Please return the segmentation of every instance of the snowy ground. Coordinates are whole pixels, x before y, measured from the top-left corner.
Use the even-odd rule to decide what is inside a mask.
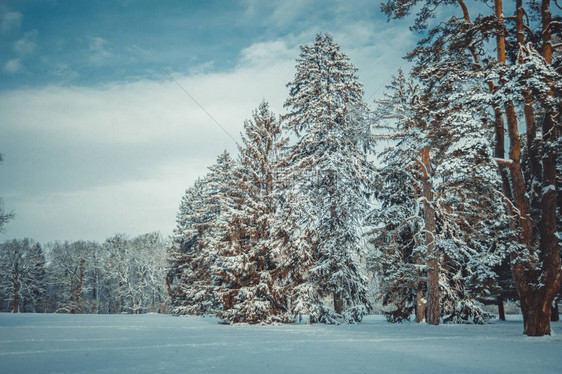
[[[454,325],[429,326],[411,323],[401,324],[388,324],[379,317],[369,317],[363,324],[346,326],[305,325],[255,326],[232,326],[220,325],[213,319],[177,317],[162,315],[98,315],[0,314],[0,372],[5,373],[84,373],[97,372],[122,373],[387,373],[562,373],[562,322],[553,323],[553,336],[537,338],[523,337],[520,317],[511,317],[511,321],[482,326]]]

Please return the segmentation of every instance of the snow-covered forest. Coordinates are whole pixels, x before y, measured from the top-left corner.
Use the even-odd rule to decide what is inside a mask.
[[[425,2],[420,9],[413,28],[427,35],[407,57],[412,63],[411,72],[398,71],[372,112],[364,101],[356,69],[330,35],[318,34],[313,44],[302,46],[285,105],[287,113],[278,118],[262,102],[246,125],[238,157],[222,154],[204,177],[187,190],[180,206],[170,259],[171,311],[182,314],[216,314],[227,322],[295,321],[307,314],[312,322],[357,322],[378,305],[393,323],[412,318],[419,322],[486,323],[492,316],[481,308],[485,304],[497,304],[503,320],[503,299],[519,299],[527,335],[544,335],[550,332],[551,307],[560,289],[560,175],[562,164],[560,121],[560,55],[553,46],[560,46],[560,28],[549,12],[547,0],[524,9],[520,0],[514,17],[504,17],[500,1],[496,1],[490,13],[472,19],[464,1]],[[456,3],[460,13],[428,30],[427,24],[441,3]],[[390,19],[405,17],[416,1],[388,1],[381,7]]]
[[[321,34],[300,49],[282,113],[273,113],[267,101],[260,102],[246,121],[236,155],[224,152],[182,196],[172,238],[153,233],[131,238],[120,234],[101,244],[93,242],[36,243],[29,239],[8,241],[0,245],[0,291],[2,312],[135,313],[155,312],[216,317],[223,323],[359,323],[370,313],[383,313],[389,322],[413,321],[436,326],[441,323],[484,324],[495,318],[485,306],[496,305],[499,319],[505,319],[504,301],[518,301],[527,336],[550,335],[550,322],[558,318],[557,304],[561,296],[562,189],[562,18],[550,9],[561,7],[557,1],[515,1],[515,14],[506,14],[501,0],[485,1],[489,6],[470,9],[475,3],[461,0],[387,0],[380,6],[390,22],[416,13],[411,29],[421,35],[418,45],[407,55],[408,71],[398,70],[389,81],[383,98],[370,104],[365,97],[357,68],[330,34]],[[1,210],[0,227],[13,216]]]
[[[54,242],[41,245],[28,239],[6,241],[0,245],[0,294],[1,298],[0,311],[5,312],[89,313],[132,313],[167,312],[166,269],[166,255],[168,240],[159,233],[149,233],[130,238],[123,234],[115,235],[101,244],[92,241]]]

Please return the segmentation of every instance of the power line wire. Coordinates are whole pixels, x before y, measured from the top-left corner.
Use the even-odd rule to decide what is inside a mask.
[[[385,82],[372,93],[365,101],[367,103],[371,100],[374,95],[390,81],[393,77],[408,61],[405,61],[387,78]]]
[[[163,71],[190,97],[192,101],[196,103],[213,121],[217,125],[235,142],[235,144],[239,145],[235,138],[219,123],[205,107],[197,101],[195,97],[189,93],[185,87],[162,65],[154,56],[150,51],[142,50],[138,47],[136,47],[140,50],[148,54],[153,60],[161,69]],[[367,103],[381,90],[392,78],[408,61],[404,61],[382,84],[364,101]]]
[[[235,138],[215,119],[209,111],[207,111],[205,107],[196,100],[194,96],[189,93],[185,87],[181,85],[181,84],[153,55],[150,51],[143,51],[148,54],[159,67],[179,86],[191,99],[194,102],[213,120],[215,124],[219,126],[237,145],[239,145]],[[141,48],[136,47],[139,49]]]

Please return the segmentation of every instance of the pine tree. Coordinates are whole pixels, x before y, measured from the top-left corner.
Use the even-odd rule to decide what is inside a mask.
[[[197,179],[193,186],[189,187],[182,198],[176,220],[177,224],[172,245],[168,253],[168,273],[167,277],[168,293],[171,299],[171,312],[178,314],[206,314],[212,312],[212,306],[207,298],[206,290],[212,284],[209,275],[209,259],[206,255],[202,240],[204,229],[200,213],[207,205],[203,191],[205,184],[205,179]]]
[[[560,243],[556,233],[557,211],[557,188],[556,151],[561,136],[560,121],[556,120],[560,105],[560,75],[553,67],[553,41],[560,32],[557,18],[551,14],[551,0],[533,1],[524,5],[521,0],[515,1],[515,17],[504,17],[503,0],[494,0],[493,13],[479,16],[472,24],[466,3],[462,0],[438,3],[431,1],[396,1],[386,1],[382,8],[391,18],[401,18],[417,3],[422,3],[415,26],[420,29],[427,28],[427,20],[436,14],[430,10],[437,5],[456,4],[462,12],[464,21],[460,22],[454,17],[430,30],[428,38],[421,42],[418,52],[427,56],[426,62],[431,62],[435,71],[447,71],[453,56],[471,55],[475,65],[467,71],[480,74],[480,82],[488,87],[488,95],[481,95],[474,100],[484,99],[493,106],[495,117],[495,156],[503,178],[503,192],[517,243],[511,246],[512,274],[524,317],[525,335],[542,335],[550,333],[549,316],[551,303],[559,288],[561,279],[560,262]],[[509,143],[509,157],[505,158],[503,116],[507,124]],[[495,56],[487,55],[493,42],[495,47]],[[525,127],[524,136],[518,132]],[[527,177],[524,168],[525,163],[528,167]],[[510,178],[503,172],[508,168]],[[525,13],[534,17],[525,18]]]
[[[498,294],[497,276],[492,269],[500,264],[508,252],[504,242],[507,219],[499,192],[501,188],[501,182],[490,145],[491,132],[482,121],[475,120],[476,113],[461,113],[453,114],[441,125],[446,128],[450,137],[446,149],[435,171],[441,180],[435,184],[435,204],[440,223],[437,246],[443,253],[444,294],[442,303],[443,313],[447,321],[483,323],[491,317],[477,305],[476,301]]]
[[[375,267],[382,276],[382,301],[394,303],[399,309],[389,315],[392,320],[408,318],[416,296],[416,320],[424,321],[425,299],[434,310],[433,316],[429,323],[438,323],[442,314],[447,321],[483,323],[488,317],[474,301],[498,292],[496,278],[492,268],[500,263],[505,254],[505,248],[497,234],[502,232],[506,220],[499,191],[501,184],[490,146],[490,133],[485,121],[475,120],[479,111],[464,113],[459,111],[458,103],[466,99],[461,95],[448,95],[448,102],[442,99],[439,92],[432,92],[432,87],[417,87],[400,74],[394,81],[387,99],[379,102],[381,119],[394,120],[396,129],[378,126],[379,138],[393,141],[380,155],[383,166],[377,173],[376,196],[382,204],[373,214],[376,235],[374,243],[378,248],[378,254],[375,258]],[[421,281],[427,271],[429,284],[432,266],[434,271],[437,290],[435,299],[422,297],[430,288]],[[451,82],[451,86],[437,86],[441,90],[455,92],[462,91]],[[432,228],[428,236],[428,211],[434,217],[429,223]],[[417,208],[423,202],[423,215]]]
[[[289,112],[285,117],[285,126],[299,137],[292,148],[291,163],[300,193],[306,196],[304,209],[308,218],[302,222],[301,233],[312,231],[310,247],[314,264],[305,280],[307,287],[302,288],[297,304],[304,305],[311,317],[311,322],[360,321],[370,307],[367,297],[366,283],[359,258],[362,246],[358,230],[365,213],[366,205],[365,187],[367,182],[366,171],[368,167],[364,147],[368,138],[364,122],[358,118],[364,113],[365,106],[362,100],[363,90],[357,80],[356,69],[329,35],[317,35],[315,42],[312,46],[302,46],[300,57],[297,61],[297,71],[293,82],[289,83],[290,95],[285,104]]]
[[[214,314],[221,308],[220,303],[216,296],[216,288],[221,281],[213,274],[213,268],[218,259],[220,243],[230,240],[230,232],[231,228],[228,224],[231,214],[235,162],[226,150],[217,159],[217,163],[209,168],[209,173],[202,179],[196,182],[192,188],[187,190],[178,213],[176,233],[173,246],[168,256],[170,269],[168,273],[168,282],[172,285],[169,290],[172,301],[172,312],[180,314]]]
[[[219,260],[215,267],[215,272],[222,282],[217,292],[224,306],[218,315],[224,320],[229,322],[266,323],[287,321],[289,316],[287,312],[286,296],[280,283],[283,270],[280,259],[274,251],[275,229],[272,225],[277,208],[276,195],[279,162],[278,155],[286,140],[281,138],[281,126],[265,101],[254,111],[252,119],[245,122],[242,137],[243,145],[239,147],[240,161],[235,171],[233,206],[224,231],[229,231],[228,240],[220,241],[219,250]]]
[[[381,166],[375,170],[373,182],[373,196],[379,205],[370,212],[368,220],[373,229],[367,233],[374,250],[370,263],[377,277],[377,296],[385,308],[392,308],[384,313],[390,322],[399,322],[409,319],[413,311],[416,310],[416,322],[426,321],[426,306],[427,280],[424,247],[424,238],[421,234],[424,227],[424,221],[420,206],[422,191],[422,184],[418,165],[414,161],[424,147],[427,147],[427,134],[417,122],[420,100],[420,89],[399,70],[398,74],[388,86],[383,99],[377,101],[377,108],[375,115],[374,138],[387,144],[386,148],[380,150],[377,156]]]

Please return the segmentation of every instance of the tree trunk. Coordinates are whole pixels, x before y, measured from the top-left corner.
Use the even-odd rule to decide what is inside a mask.
[[[500,159],[504,159],[505,155],[505,133],[502,108],[498,102],[493,102],[492,107],[494,114],[494,132],[495,136],[494,153],[494,157]],[[502,182],[502,192],[508,199],[512,200],[511,190],[509,184],[508,172],[505,165],[498,165],[500,175]],[[483,70],[477,51],[473,44],[469,44],[468,48],[473,58],[475,64],[478,70]],[[472,24],[469,13],[464,0],[457,0],[462,10],[465,22]],[[490,92],[492,94],[497,91],[495,84],[492,80],[488,80],[487,84]],[[498,55],[500,50],[499,49],[501,43],[502,52],[503,56],[505,56],[505,48],[504,41],[498,43]]]
[[[534,105],[529,88],[523,89],[524,114],[526,125],[526,131],[528,160],[531,177],[531,187],[530,212],[532,216],[540,214],[541,204],[541,191],[542,169],[540,161],[539,148],[539,144],[537,144]],[[518,47],[520,51],[518,59],[518,64],[524,64],[524,52],[526,49],[526,40],[524,32],[525,25],[523,19],[524,12],[522,0],[516,0],[516,28]],[[536,225],[532,225],[532,240],[537,237],[536,229]],[[536,245],[532,241],[530,245]]]
[[[76,311],[81,314],[83,313],[82,302],[83,291],[84,273],[84,266],[85,268],[84,260],[82,259],[77,270],[78,270],[78,281],[76,286],[75,293],[74,297],[77,309]]]
[[[531,216],[531,206],[521,168],[521,146],[515,109],[512,101],[507,101],[505,107],[510,145],[512,191],[520,230],[519,242],[522,248],[511,253],[513,279],[520,302],[524,321],[524,334],[531,336],[541,336],[550,333],[550,320],[551,304],[560,284],[560,254],[555,234],[556,217],[555,212],[556,207],[555,180],[551,191],[547,188],[555,178],[554,147],[543,156],[543,192],[534,198],[540,198],[542,193],[542,214],[535,210],[532,212],[543,217]],[[501,0],[495,0],[496,9],[496,15],[502,27],[497,36],[498,50],[498,59],[499,63],[505,63],[505,38],[503,28],[503,13]],[[543,141],[548,142],[548,136],[555,136],[555,132],[549,130],[549,119],[553,119],[547,113],[543,127]],[[536,261],[537,233],[533,231],[533,221],[539,223],[541,237],[540,242],[539,261]],[[550,2],[543,0],[543,29],[548,16],[544,14],[545,4]],[[518,9],[519,27],[522,28],[522,9]],[[529,129],[534,132],[534,124],[528,124]],[[535,162],[532,152],[530,152],[531,163]],[[534,170],[535,175],[540,178],[538,170]],[[543,44],[546,33],[543,32]],[[527,112],[527,118],[532,119]],[[526,111],[531,110],[527,105]]]
[[[98,300],[97,283],[97,274],[96,274],[94,287],[92,289],[93,294],[92,297],[93,302],[92,307],[90,313],[93,314],[97,314],[98,304]]]
[[[497,301],[498,310],[499,318],[501,321],[505,321],[506,320],[505,313],[504,305],[504,301],[502,296],[498,296]]]
[[[416,322],[420,323],[426,321],[426,314],[427,304],[420,287],[419,286],[416,295]]]
[[[334,309],[337,314],[341,315],[343,312],[343,299],[340,293],[338,292],[334,292],[333,299],[334,305]]]
[[[19,313],[19,295],[20,285],[18,281],[15,281],[14,284],[13,304],[13,308],[12,312],[15,313]]]
[[[558,300],[556,297],[552,304],[551,316],[550,320],[552,321],[550,322],[556,322],[560,320],[559,311]]]
[[[539,292],[533,293],[529,292],[524,299],[520,299],[521,307],[523,313],[524,325],[524,334],[531,336],[539,336],[550,335],[550,325],[551,309],[552,307],[551,302],[547,302],[543,292]],[[543,287],[541,290],[545,291],[547,289]]]
[[[534,301],[540,308],[541,316],[540,321],[549,316],[545,323],[534,323],[530,326],[532,334],[538,336],[550,333],[550,319],[551,305],[559,290],[561,279],[560,254],[560,245],[556,233],[557,218],[556,213],[557,206],[556,185],[556,163],[557,151],[555,145],[561,135],[559,127],[553,119],[553,113],[547,107],[543,124],[543,131],[544,153],[542,158],[543,168],[542,193],[542,212],[539,223],[540,233],[540,247],[539,256],[542,266],[541,273],[537,283],[542,283],[541,292],[536,292]],[[552,62],[550,0],[542,0],[542,18],[543,56],[547,65]],[[555,96],[554,89],[551,87],[550,96]],[[542,311],[546,309],[548,313]]]
[[[428,270],[427,299],[427,323],[437,326],[440,322],[440,301],[439,278],[439,263],[437,255],[434,250],[435,248],[435,234],[436,230],[435,213],[433,205],[433,196],[432,185],[430,179],[430,170],[429,149],[425,147],[422,151],[423,174],[422,191],[425,200],[424,205],[425,239],[427,250],[427,266]]]

